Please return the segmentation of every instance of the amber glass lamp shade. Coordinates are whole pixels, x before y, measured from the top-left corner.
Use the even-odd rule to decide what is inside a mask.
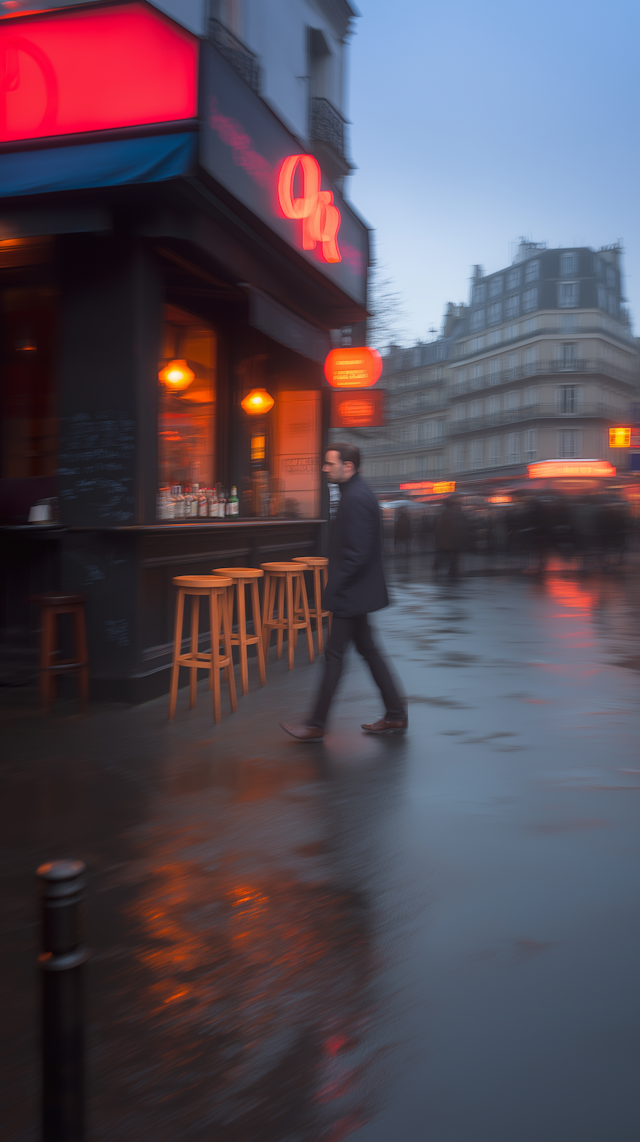
[[[251,390],[241,402],[241,406],[249,415],[256,415],[268,413],[274,405],[274,399],[264,388],[257,388]]]
[[[188,366],[186,360],[178,360],[176,359],[169,362],[158,374],[159,379],[166,387],[170,391],[180,391],[185,389],[191,385],[195,378],[195,374]]]

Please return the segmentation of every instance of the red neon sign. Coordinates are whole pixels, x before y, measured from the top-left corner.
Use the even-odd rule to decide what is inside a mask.
[[[354,347],[352,348],[337,348],[330,351],[325,360],[324,370],[327,381],[333,388],[367,388],[373,386],[382,374],[383,362],[377,350],[364,347]]]
[[[576,460],[561,461],[553,460],[551,461],[543,461],[528,465],[529,478],[562,477],[593,477],[616,476],[616,468],[607,461],[599,460],[588,460],[584,461]]]
[[[301,154],[287,157],[282,164],[278,176],[278,199],[280,207],[285,217],[302,220],[302,249],[313,250],[320,242],[323,261],[336,264],[342,260],[337,240],[341,222],[340,210],[334,205],[333,192],[320,190],[321,173],[318,161],[311,155]],[[298,172],[302,190],[299,196],[295,197],[294,184]]]
[[[197,115],[197,38],[146,4],[135,3],[13,19],[0,23],[0,141],[10,141],[188,119]]]

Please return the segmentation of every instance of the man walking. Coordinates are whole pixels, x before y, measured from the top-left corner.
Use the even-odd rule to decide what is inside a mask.
[[[318,742],[323,740],[325,721],[342,672],[344,654],[351,640],[367,663],[385,704],[385,715],[378,722],[363,725],[361,729],[370,734],[384,734],[405,731],[408,723],[406,711],[387,666],[376,646],[368,622],[368,613],[384,608],[388,603],[382,560],[382,524],[378,502],[368,486],[359,475],[360,453],[355,445],[336,443],[326,453],[323,468],[329,481],[340,485],[341,497],[330,538],[328,581],[323,593],[323,606],[333,613],[332,628],[325,652],[325,670],[314,708],[305,724],[295,726],[279,723],[289,734],[301,741]]]

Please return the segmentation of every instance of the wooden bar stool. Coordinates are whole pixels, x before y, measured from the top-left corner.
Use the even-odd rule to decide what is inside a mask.
[[[221,701],[220,670],[225,669],[229,687],[231,709],[235,713],[237,705],[232,653],[230,623],[227,588],[233,585],[231,578],[213,576],[179,576],[172,580],[178,591],[176,604],[175,633],[169,704],[169,719],[173,719],[175,713],[180,665],[190,669],[190,697],[189,708],[196,707],[197,669],[209,670],[210,688],[213,693],[213,720],[218,723],[221,719]],[[200,597],[209,597],[211,650],[205,653],[198,650]],[[191,642],[189,651],[181,654],[185,596],[191,596]],[[219,653],[221,640],[223,645],[223,654]]]
[[[79,698],[83,706],[87,704],[89,696],[89,668],[84,605],[87,597],[80,594],[42,593],[31,597],[31,601],[41,607],[40,660],[40,692],[42,705],[45,709],[54,697],[56,676],[65,673],[77,673]],[[56,639],[57,616],[70,613],[73,617],[74,640],[73,657],[65,660],[55,659],[59,652]]]
[[[313,640],[304,575],[305,568],[296,562],[275,562],[260,564],[265,574],[265,580],[263,600],[263,618],[262,623],[265,653],[265,661],[268,661],[271,631],[277,630],[277,658],[282,658],[283,637],[285,628],[288,634],[288,666],[290,670],[294,668],[294,657],[298,631],[304,629],[306,633],[310,663],[315,660]],[[294,604],[294,579],[296,583],[296,596],[300,597],[302,618],[297,620]],[[277,618],[273,617],[277,591]]]
[[[314,592],[314,602],[313,607],[310,611],[310,619],[315,619],[319,654],[323,653],[323,618],[328,616],[328,627],[330,633],[331,629],[332,612],[322,609],[321,599],[322,587],[327,585],[328,577],[328,557],[311,557],[294,557],[293,561],[304,565],[309,570],[313,572]],[[295,610],[297,615],[299,610],[299,601],[298,587],[296,586]]]
[[[256,644],[260,682],[262,686],[266,685],[266,677],[258,585],[258,579],[263,577],[264,572],[257,568],[214,568],[212,573],[218,576],[227,576],[231,581],[231,587],[228,589],[231,627],[231,644],[239,647],[242,695],[248,694],[248,665],[247,646]],[[254,635],[247,634],[245,589],[249,585],[251,589],[251,601]],[[235,583],[236,607],[238,634],[233,634],[233,592]]]

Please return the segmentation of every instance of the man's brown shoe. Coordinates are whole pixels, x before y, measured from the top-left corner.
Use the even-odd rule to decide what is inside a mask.
[[[408,719],[398,720],[393,720],[385,717],[376,722],[371,724],[363,724],[361,727],[365,733],[372,734],[386,734],[406,731],[408,724]]]
[[[297,740],[307,742],[322,742],[324,739],[324,730],[317,726],[301,725],[293,726],[280,722],[280,727]]]

